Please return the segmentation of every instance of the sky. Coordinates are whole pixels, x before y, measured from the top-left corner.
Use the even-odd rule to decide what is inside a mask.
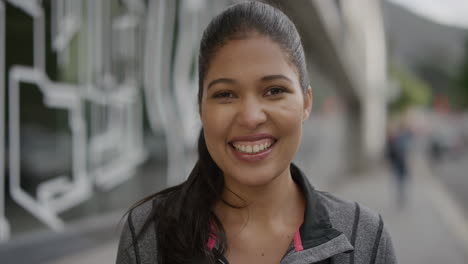
[[[454,26],[460,27],[468,29],[468,0],[386,0],[392,2],[405,7],[409,9],[413,12],[439,23]]]

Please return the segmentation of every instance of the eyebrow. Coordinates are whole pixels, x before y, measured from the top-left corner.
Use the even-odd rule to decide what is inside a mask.
[[[275,74],[277,75],[271,75],[265,76],[261,78],[261,81],[269,81],[278,79],[282,79],[287,81],[291,83],[292,83],[292,80],[284,75],[280,74]]]
[[[215,80],[214,80],[209,83],[207,87],[207,90],[211,88],[210,87],[216,84],[221,83],[234,84],[237,82],[233,79],[225,78],[220,78]]]
[[[277,74],[273,75],[269,75],[265,76],[260,79],[263,82],[270,81],[278,79],[282,79],[292,83],[292,80],[284,75],[280,74]],[[207,89],[210,89],[210,87],[216,84],[221,83],[234,84],[237,82],[233,79],[227,78],[220,78],[210,82],[207,87]]]

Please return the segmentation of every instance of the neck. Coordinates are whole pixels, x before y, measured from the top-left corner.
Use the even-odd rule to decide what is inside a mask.
[[[230,204],[241,208],[234,208],[225,204],[224,202],[218,202],[214,210],[223,224],[235,223],[236,226],[244,226],[249,225],[265,227],[274,227],[296,225],[302,223],[305,204],[303,196],[299,188],[292,179],[289,166],[284,172],[268,184],[260,186],[246,186],[226,181],[226,185],[223,194],[223,199]]]

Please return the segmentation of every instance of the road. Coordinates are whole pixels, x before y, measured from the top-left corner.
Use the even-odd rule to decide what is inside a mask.
[[[432,164],[432,172],[434,176],[442,182],[447,189],[453,196],[458,202],[464,210],[464,214],[468,216],[468,151],[466,151],[463,155],[450,158],[446,158],[438,163]]]

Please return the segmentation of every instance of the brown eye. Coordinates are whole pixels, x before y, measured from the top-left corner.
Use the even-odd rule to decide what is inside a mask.
[[[273,96],[284,93],[286,90],[284,88],[280,87],[273,87],[269,89],[268,90],[266,94],[266,96]]]
[[[226,91],[221,91],[223,92],[219,92],[213,95],[213,98],[234,98],[234,94],[232,92]]]

